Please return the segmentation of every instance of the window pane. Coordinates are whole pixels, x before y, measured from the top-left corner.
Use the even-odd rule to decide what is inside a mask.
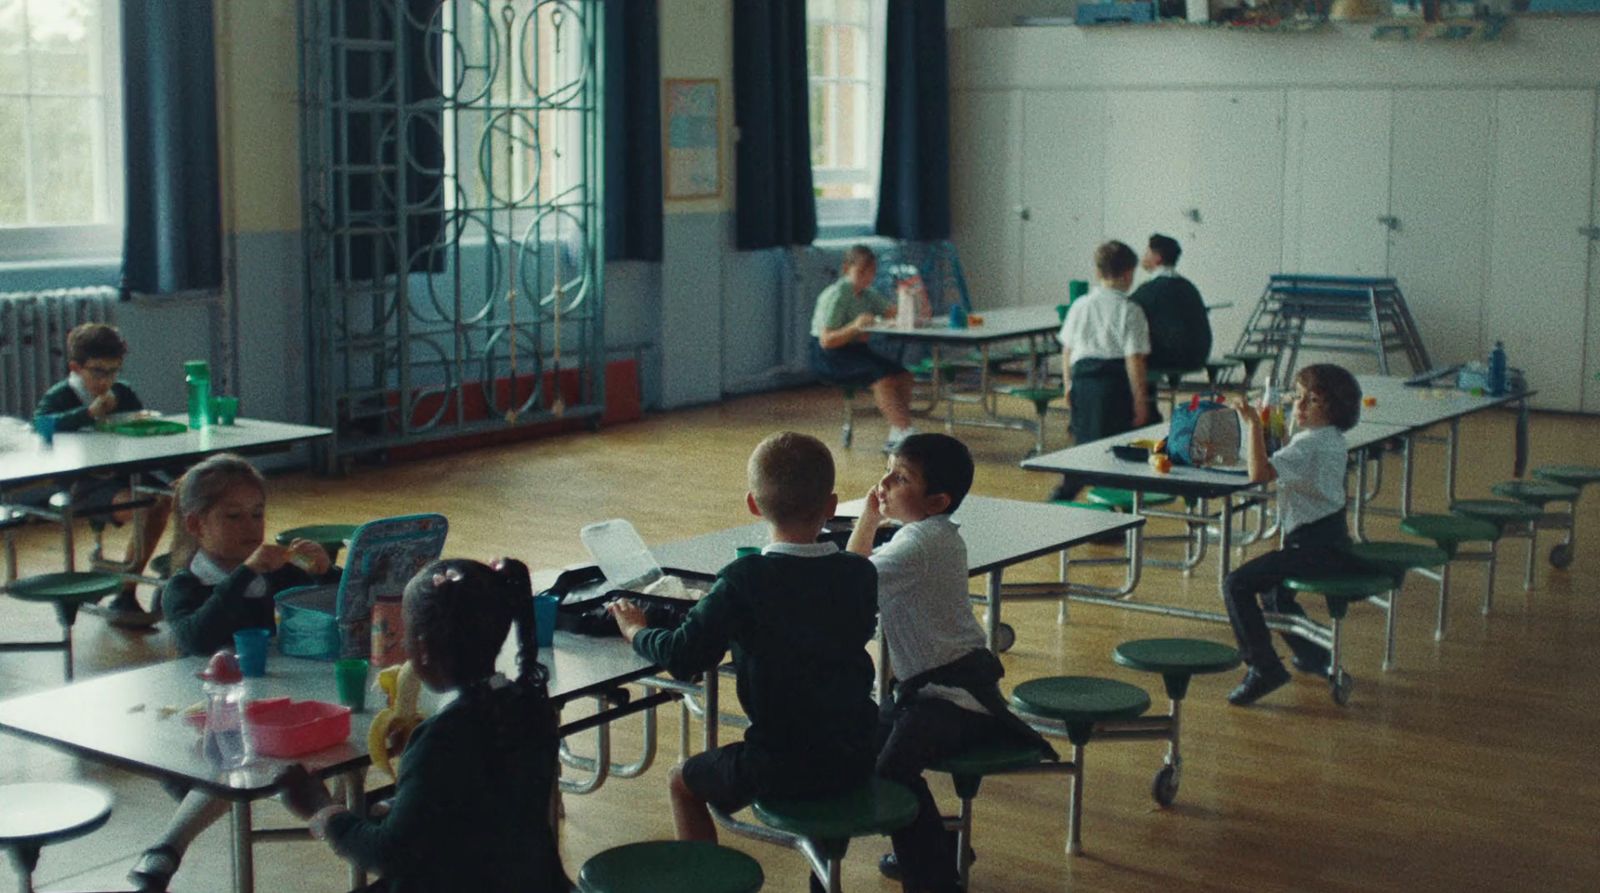
[[[0,0],[0,94],[16,94],[26,89],[26,60],[24,54],[26,47],[23,23],[23,0]]]
[[[810,100],[809,104],[810,124],[811,163],[814,168],[823,166],[826,161],[826,118],[824,102],[825,90],[821,84],[813,84],[810,89]]]
[[[810,25],[807,31],[807,47],[808,75],[815,77],[823,74],[823,46],[825,38],[825,33],[822,27],[815,25]]]
[[[832,18],[835,14],[835,0],[807,0],[807,13],[809,18],[819,19]]]
[[[90,56],[100,52],[99,23],[94,0],[29,0],[26,10],[29,49],[32,63],[30,69],[32,90],[47,92],[99,92],[99,85],[91,82],[94,69]]]
[[[32,161],[31,177],[34,187],[34,221],[42,224],[95,223],[95,145],[97,138],[95,122],[100,114],[99,103],[68,99],[34,99],[30,110]]]
[[[861,116],[857,113],[864,101],[864,88],[858,85],[841,85],[836,92],[838,104],[833,116],[836,126],[836,146],[835,165],[842,167],[859,167],[862,163],[861,140],[855,124]]]
[[[840,77],[857,78],[865,76],[864,60],[862,59],[864,47],[863,33],[860,29],[840,26],[836,29],[837,39],[838,72]]]
[[[24,140],[25,136],[24,119],[25,99],[0,98],[0,158],[13,159],[11,163],[0,164],[0,227],[23,225],[27,223],[25,172],[22,160],[25,156]]]

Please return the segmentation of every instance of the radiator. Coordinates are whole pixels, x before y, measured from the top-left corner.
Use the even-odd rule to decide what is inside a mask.
[[[66,335],[73,327],[86,322],[112,322],[118,292],[110,286],[25,292],[0,293],[0,414],[28,418],[44,392],[67,374]]]

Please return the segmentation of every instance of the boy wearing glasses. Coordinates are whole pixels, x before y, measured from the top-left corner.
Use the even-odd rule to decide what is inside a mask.
[[[69,376],[46,392],[35,409],[35,417],[54,416],[56,431],[67,432],[89,427],[115,413],[141,410],[144,406],[132,388],[118,380],[128,348],[116,327],[100,323],[85,323],[70,330],[67,339]],[[85,478],[75,483],[70,494],[77,512],[107,509],[133,499],[126,480],[114,477]],[[170,513],[170,497],[162,496],[146,509],[142,541],[130,541],[126,557],[130,573],[141,573],[164,533]],[[151,626],[157,618],[140,607],[135,594],[136,584],[128,582],[112,604],[110,622],[121,627],[139,628]],[[112,511],[111,520],[119,526],[131,518],[131,510]]]

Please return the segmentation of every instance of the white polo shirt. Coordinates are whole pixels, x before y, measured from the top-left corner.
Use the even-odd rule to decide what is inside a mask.
[[[1120,359],[1130,355],[1148,355],[1151,349],[1147,319],[1142,309],[1123,292],[1099,285],[1072,304],[1059,335],[1062,345],[1070,354],[1072,362],[1091,359]]]
[[[1326,426],[1296,432],[1288,443],[1268,459],[1278,474],[1277,497],[1283,533],[1287,535],[1304,524],[1319,520],[1345,507],[1348,448],[1344,434],[1335,425]]]

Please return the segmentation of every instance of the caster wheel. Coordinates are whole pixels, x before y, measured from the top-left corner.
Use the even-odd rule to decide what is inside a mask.
[[[1009,651],[1014,646],[1016,639],[1015,629],[1010,624],[1002,623],[998,627],[996,633],[996,651],[1002,653]]]
[[[1175,799],[1179,789],[1180,779],[1178,769],[1170,764],[1162,768],[1155,776],[1152,784],[1151,795],[1157,804],[1163,808],[1171,806]]]
[[[1353,677],[1341,669],[1336,676],[1330,678],[1330,691],[1333,701],[1340,706],[1345,706],[1348,702],[1355,683]]]
[[[1558,544],[1552,548],[1549,554],[1549,561],[1552,567],[1559,569],[1565,569],[1571,564],[1574,556],[1573,550],[1569,544]]]

